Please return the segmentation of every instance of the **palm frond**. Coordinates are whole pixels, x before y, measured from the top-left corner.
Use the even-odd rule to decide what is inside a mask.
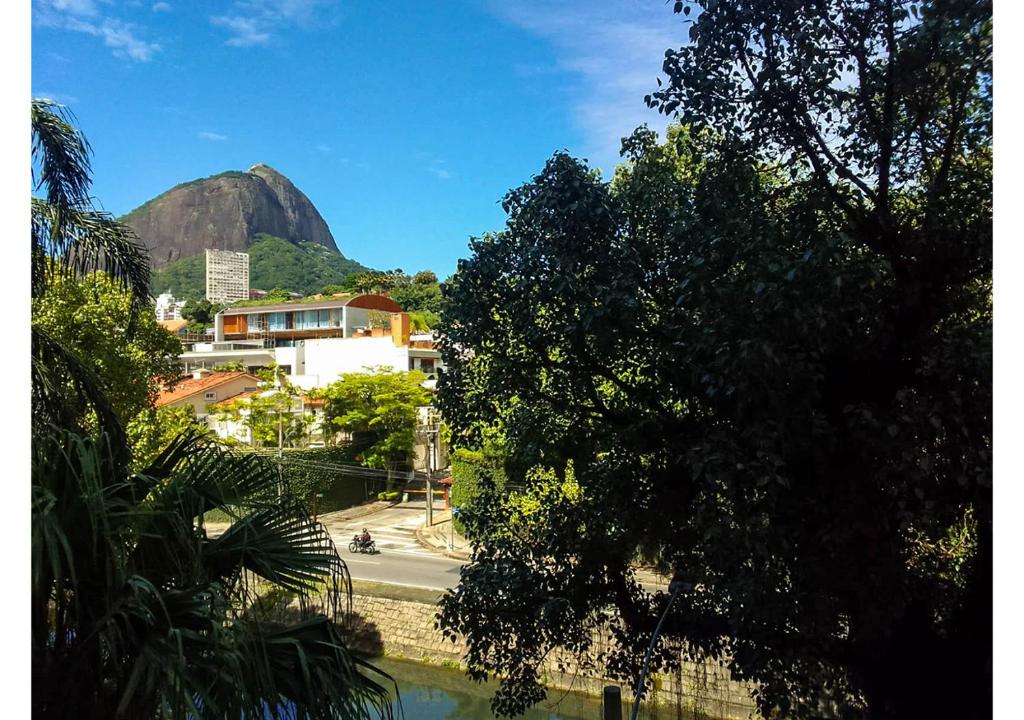
[[[32,198],[32,285],[34,298],[40,296],[51,283],[55,273],[79,277],[97,270],[103,271],[130,292],[136,305],[140,306],[148,301],[150,273],[148,252],[131,228],[116,221],[110,214],[86,208],[60,207],[38,198]]]
[[[213,576],[227,578],[234,568],[242,568],[289,591],[302,595],[314,592],[333,575],[348,573],[337,553],[329,534],[321,524],[312,520],[301,507],[291,501],[258,509],[237,521],[219,537],[205,545],[202,553]]]
[[[98,433],[106,437],[106,442],[116,452],[112,462],[115,466],[128,457],[129,446],[123,425],[105,395],[98,379],[88,367],[40,327],[31,326],[31,352],[32,420],[34,428],[46,433],[49,428],[65,428],[83,432],[82,423],[89,413],[93,413]]]
[[[32,100],[31,109],[33,184],[35,190],[46,188],[46,202],[60,211],[78,208],[88,203],[88,191],[91,176],[90,147],[84,135],[74,124],[72,112],[64,106],[46,99],[37,98]],[[36,178],[36,167],[40,172]]]

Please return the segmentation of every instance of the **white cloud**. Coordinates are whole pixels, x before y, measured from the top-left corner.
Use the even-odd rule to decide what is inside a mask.
[[[316,150],[323,153],[329,153],[332,151],[331,147],[325,144],[318,144],[314,146]]]
[[[209,131],[201,131],[196,135],[201,139],[212,141],[223,141],[227,139],[227,136],[217,133]]]
[[[450,179],[453,175],[447,169],[433,167],[428,169],[429,174],[430,173],[439,179],[444,180]]]
[[[137,61],[149,61],[153,55],[161,49],[158,44],[149,42],[137,37],[133,26],[120,20],[106,18],[99,25],[70,18],[65,23],[64,27],[69,30],[86,33],[103,39],[105,45],[112,50],[116,57],[127,57]]]
[[[166,2],[157,2],[152,5],[152,12],[169,12],[172,10],[172,6]]]
[[[646,107],[642,98],[657,89],[656,79],[660,74],[666,48],[682,46],[687,40],[686,27],[664,2],[611,0],[588,3],[566,3],[555,0],[524,0],[514,3],[491,3],[492,10],[498,17],[547,41],[555,53],[558,69],[575,79],[572,90],[575,121],[583,133],[586,145],[577,149],[608,174],[619,161],[620,140],[644,122],[657,131],[667,126],[667,118]],[[513,70],[524,79],[552,72],[551,68],[535,65],[517,65]]]
[[[254,19],[237,16],[232,17],[224,16],[217,16],[210,19],[211,23],[218,26],[227,28],[233,35],[225,43],[230,46],[243,47],[265,44],[271,39],[269,32],[264,31]]]
[[[229,14],[209,17],[213,25],[226,28],[231,34],[224,44],[239,47],[246,47],[267,44],[278,32],[293,26],[308,29],[330,23],[330,19],[320,10],[329,9],[337,4],[336,0],[235,0]]]
[[[96,10],[95,3],[91,0],[49,0],[49,2],[44,2],[43,5],[48,5],[58,12],[66,12],[77,15],[92,16],[96,14]]]
[[[87,34],[102,39],[106,47],[110,48],[115,56],[142,62],[150,60],[161,48],[159,44],[148,41],[138,36],[137,26],[115,18],[100,16],[96,6],[91,0],[41,0],[37,11],[33,16],[33,21],[42,27],[49,27]]]

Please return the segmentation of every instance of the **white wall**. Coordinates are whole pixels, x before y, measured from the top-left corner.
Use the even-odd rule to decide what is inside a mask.
[[[306,375],[304,365],[304,346],[294,346],[292,347],[278,347],[274,349],[276,363],[280,366],[285,365],[290,366],[290,374],[297,375]]]
[[[351,372],[365,372],[367,367],[385,366],[397,371],[407,371],[409,367],[409,349],[405,347],[396,347],[390,335],[379,338],[366,337],[356,338],[333,338],[305,340],[305,376],[315,376],[317,386],[321,387],[337,380],[339,374]]]

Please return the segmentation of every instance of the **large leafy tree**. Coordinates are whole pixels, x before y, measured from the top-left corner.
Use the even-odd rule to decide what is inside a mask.
[[[507,711],[541,698],[537,666],[554,645],[581,652],[591,646],[587,629],[613,618],[618,646],[605,658],[611,671],[629,678],[669,597],[649,594],[632,581],[631,563],[645,555],[693,584],[671,607],[662,631],[694,656],[723,658],[738,678],[755,680],[760,709],[790,717],[987,716],[991,694],[991,23],[988,3],[813,2],[701,2],[688,47],[666,54],[667,85],[650,102],[686,121],[662,146],[644,131],[623,142],[626,162],[610,185],[567,155],[556,155],[533,181],[506,196],[507,229],[479,240],[448,285],[442,333],[448,373],[440,380],[439,403],[463,445],[499,429],[510,451],[509,484],[523,484],[522,499],[542,508],[529,532],[508,533],[509,500],[485,492],[462,516],[479,547],[458,588],[443,602],[442,627],[468,636],[471,673],[505,675],[495,704]],[[530,466],[546,467],[581,491],[551,495],[556,485]]]
[[[422,386],[426,377],[421,371],[395,372],[385,368],[378,368],[371,372],[342,374],[339,380],[329,385],[319,393],[325,399],[324,416],[324,427],[349,433],[361,444],[366,444],[360,456],[368,466],[385,469],[397,469],[408,465],[415,442],[415,433],[418,422],[418,408],[429,405],[432,393]]]
[[[277,472],[258,458],[235,456],[187,432],[176,438],[140,470],[135,470],[121,417],[98,369],[70,343],[39,323],[32,324],[32,572],[31,623],[34,716],[44,718],[369,717],[371,706],[390,716],[385,688],[372,678],[373,669],[353,657],[346,648],[341,623],[350,590],[346,570],[323,527],[311,520],[302,506],[276,496]],[[32,199],[32,289],[34,308],[46,306],[49,293],[99,270],[131,295],[123,338],[131,342],[147,304],[148,266],[141,248],[129,229],[90,208],[88,146],[64,109],[44,101],[32,101],[33,168],[42,197]],[[234,524],[217,538],[206,535],[201,518],[214,507],[233,514]]]
[[[96,272],[83,277],[55,276],[45,294],[32,302],[32,326],[45,332],[93,372],[99,380],[103,391],[120,417],[127,421],[145,409],[152,407],[162,383],[173,382],[180,373],[178,357],[181,352],[181,342],[158,323],[151,312],[137,312],[132,294],[104,272]]]

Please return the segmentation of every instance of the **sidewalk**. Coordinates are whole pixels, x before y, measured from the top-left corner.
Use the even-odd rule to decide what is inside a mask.
[[[456,532],[453,533],[450,510],[435,510],[433,514],[434,525],[430,527],[423,525],[417,528],[416,539],[420,545],[432,551],[453,559],[470,560],[472,551],[469,541]]]

